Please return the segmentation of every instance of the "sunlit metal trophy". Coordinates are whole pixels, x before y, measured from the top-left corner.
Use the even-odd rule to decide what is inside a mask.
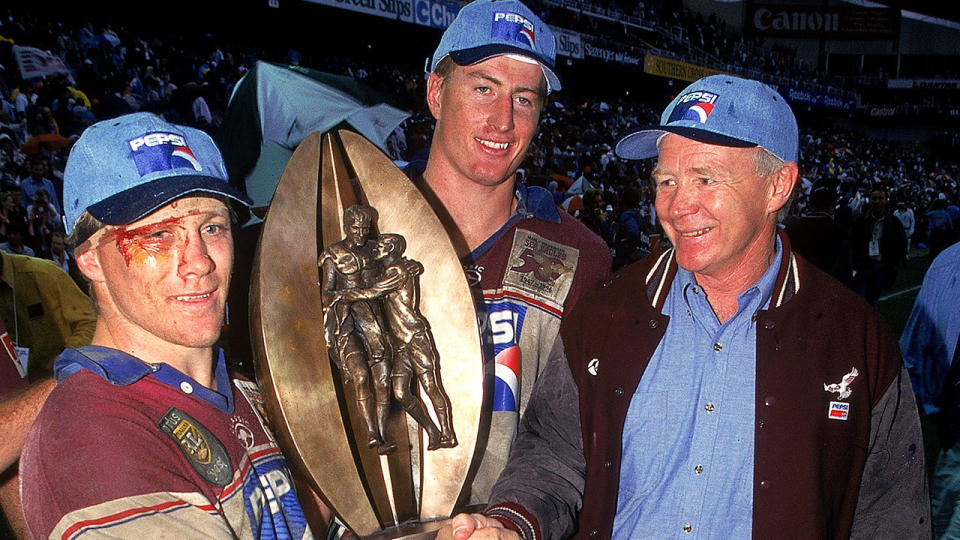
[[[377,147],[355,132],[340,130],[307,136],[294,152],[278,184],[263,226],[251,283],[251,331],[258,379],[272,426],[291,466],[304,475],[337,516],[360,537],[394,538],[430,538],[455,508],[471,469],[480,421],[483,364],[476,312],[468,284],[452,244],[435,213],[411,181]]]

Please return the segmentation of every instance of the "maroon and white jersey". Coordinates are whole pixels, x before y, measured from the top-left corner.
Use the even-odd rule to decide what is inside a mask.
[[[486,367],[486,395],[492,396],[488,406],[492,409],[491,426],[485,452],[472,488],[471,502],[485,503],[493,483],[506,463],[507,455],[536,379],[558,334],[562,317],[588,288],[609,277],[611,258],[609,247],[582,223],[555,205],[551,194],[542,188],[517,184],[518,211],[504,227],[474,251],[464,265],[470,284],[482,294],[483,304],[479,315]]]
[[[27,437],[20,463],[24,514],[31,534],[38,538],[79,538],[89,536],[127,538],[185,538],[297,539],[312,538],[295,492],[288,467],[264,419],[261,394],[253,382],[229,375],[221,350],[216,365],[216,391],[206,388],[166,364],[148,364],[117,350],[94,346],[65,350],[54,364],[58,381]]]

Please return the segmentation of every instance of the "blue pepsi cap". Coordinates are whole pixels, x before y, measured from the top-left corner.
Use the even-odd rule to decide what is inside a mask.
[[[64,172],[65,231],[70,234],[84,210],[107,225],[126,225],[144,217],[177,199],[189,194],[224,196],[248,206],[253,202],[230,185],[222,157],[212,138],[201,130],[173,124],[152,113],[134,113],[96,123],[86,128],[71,150]]]
[[[449,56],[457,65],[466,66],[500,55],[517,55],[534,60],[540,64],[547,82],[548,92],[561,90],[561,84],[554,71],[556,56],[556,39],[549,27],[522,3],[516,0],[475,0],[462,8],[444,33],[437,48],[432,57],[427,73],[433,72],[444,57]]]
[[[762,147],[786,162],[796,162],[798,158],[798,125],[791,108],[779,93],[761,82],[724,75],[709,75],[688,86],[673,99],[663,112],[659,126],[651,126],[622,138],[616,146],[616,154],[623,158],[638,159],[653,157],[658,154],[657,141],[664,133],[672,133],[697,141],[721,146],[744,147]]]

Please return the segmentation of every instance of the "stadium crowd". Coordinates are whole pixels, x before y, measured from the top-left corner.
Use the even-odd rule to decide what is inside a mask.
[[[2,185],[0,239],[14,251],[49,255],[52,232],[62,229],[60,200],[63,165],[70,146],[87,124],[133,111],[159,112],[169,120],[215,133],[235,84],[258,59],[283,63],[299,63],[302,55],[294,49],[256,47],[181,36],[156,36],[131,33],[123,25],[85,21],[54,21],[29,13],[15,13],[11,7],[3,18],[0,34],[6,39],[0,50],[2,105],[0,118],[0,170]],[[522,171],[526,182],[553,189],[557,201],[608,241],[619,267],[649,250],[651,236],[658,234],[648,182],[650,163],[620,161],[611,148],[619,136],[656,120],[652,107],[623,97],[612,100],[562,93],[552,99],[544,113],[543,125]],[[871,189],[882,186],[888,193],[891,211],[902,205],[915,215],[913,246],[947,245],[960,224],[957,196],[958,165],[940,161],[921,145],[870,138],[838,127],[802,126],[801,171],[804,181],[791,213],[804,213],[812,186],[829,183],[837,194],[837,206],[858,215]],[[414,113],[401,127],[404,139],[391,156],[401,163],[411,163],[413,172],[429,146],[431,119],[424,105],[423,75],[411,67],[356,61],[348,56],[320,56],[310,68],[354,77],[388,96],[396,106]],[[721,22],[653,2],[640,14],[646,22],[664,28],[683,26],[689,41],[730,61],[777,68],[776,51],[758,65],[752,52],[759,43],[731,42]],[[37,80],[22,81],[10,49],[14,43],[39,48],[59,56],[72,71],[71,75]],[[544,3],[543,8],[551,14],[569,11]],[[596,25],[597,18],[584,17],[580,24]],[[811,76],[810,72],[791,70],[790,75]]]

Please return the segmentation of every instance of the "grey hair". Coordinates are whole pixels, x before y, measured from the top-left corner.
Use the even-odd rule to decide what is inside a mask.
[[[780,173],[784,166],[785,161],[765,148],[758,146],[753,154],[754,164],[754,171],[756,175],[762,178],[769,178]],[[797,196],[797,189],[800,183],[796,183],[787,201],[777,212],[776,217],[778,223],[783,221],[789,213]]]

